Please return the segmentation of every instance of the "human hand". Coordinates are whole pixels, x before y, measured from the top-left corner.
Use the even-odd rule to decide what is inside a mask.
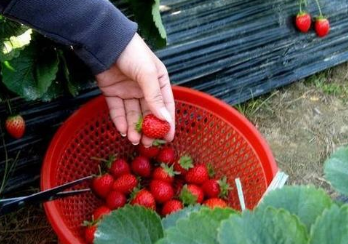
[[[168,141],[172,141],[174,137],[175,127],[175,105],[168,74],[165,66],[155,55],[145,43],[139,35],[135,35],[118,59],[116,63],[108,70],[101,73],[96,76],[98,85],[105,97],[110,111],[110,115],[118,131],[124,136],[128,136],[128,139],[136,146],[141,140],[144,146],[152,146],[153,139],[143,136],[136,131],[135,126],[141,116],[152,113],[157,117],[170,123],[171,128],[165,139]]]

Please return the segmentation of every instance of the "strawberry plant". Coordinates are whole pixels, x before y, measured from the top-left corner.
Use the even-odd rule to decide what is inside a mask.
[[[89,70],[85,65],[69,48],[56,43],[48,39],[37,32],[23,25],[0,16],[0,65],[1,70],[0,93],[0,100],[17,95],[27,100],[36,100],[49,101],[65,94],[76,96],[83,87],[93,86],[93,77]],[[160,48],[166,46],[166,33],[162,23],[159,8],[160,0],[140,1],[142,0],[127,0],[129,6],[133,17],[139,26],[139,32],[147,41],[153,47]],[[111,1],[116,5],[120,1]]]
[[[311,186],[284,186],[286,187],[269,192],[253,210],[247,210],[239,212],[225,206],[223,200],[216,198],[212,198],[207,206],[193,205],[183,208],[174,200],[168,203],[175,205],[176,210],[162,218],[154,211],[140,206],[133,206],[127,205],[105,216],[98,224],[94,243],[99,244],[109,243],[124,244],[187,244],[191,243],[210,244],[230,244],[251,243],[274,244],[324,244],[328,243],[337,244],[347,243],[348,233],[348,204],[334,200],[322,189]],[[330,157],[325,163],[325,177],[339,193],[348,195],[348,148],[341,148]],[[165,211],[172,212],[169,206]]]

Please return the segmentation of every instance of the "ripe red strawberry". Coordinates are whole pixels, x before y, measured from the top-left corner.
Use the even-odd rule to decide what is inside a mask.
[[[207,200],[202,203],[212,209],[217,207],[221,208],[225,208],[227,207],[227,203],[223,200],[219,198],[211,198]]]
[[[212,198],[214,197],[218,197],[220,193],[220,187],[217,180],[215,179],[211,179],[207,181],[202,185],[202,188],[206,197]]]
[[[152,179],[161,180],[170,183],[170,184],[173,183],[174,179],[174,177],[176,173],[173,168],[173,164],[170,168],[168,165],[162,163],[160,167],[155,168],[155,169],[152,176],[154,178]]]
[[[104,216],[110,213],[111,212],[111,208],[110,210],[109,208],[105,206],[100,206],[102,207],[97,208],[93,213],[92,217],[94,221],[96,221],[100,219]]]
[[[138,182],[137,178],[134,175],[130,174],[126,174],[119,177],[119,178],[114,181],[112,188],[113,190],[118,191],[125,194],[128,194],[137,186]]]
[[[139,121],[136,127],[137,131],[141,132],[145,135],[150,138],[158,139],[162,138],[169,132],[170,128],[170,124],[166,121],[161,120],[156,117],[152,114],[149,114]]]
[[[202,188],[206,197],[212,198],[216,198],[218,197],[223,198],[227,197],[228,194],[230,189],[231,189],[229,184],[227,182],[227,178],[225,177],[224,176],[221,180],[211,179],[205,182],[202,186]]]
[[[121,175],[128,174],[130,173],[130,169],[129,165],[126,160],[121,158],[122,159],[118,159],[112,162],[110,167],[109,168],[109,173],[113,175],[116,178],[120,177]]]
[[[152,171],[152,167],[150,162],[149,159],[143,156],[138,156],[133,160],[131,164],[131,168],[134,174],[138,175],[142,177],[148,177],[150,176]]]
[[[85,239],[85,241],[89,244],[93,244],[94,242],[94,236],[97,229],[97,226],[95,225],[88,225],[90,226],[86,226],[84,235]]]
[[[144,189],[141,190],[135,194],[135,196],[131,202],[132,205],[140,205],[150,209],[155,210],[156,208],[156,203],[153,195],[148,191]]]
[[[174,195],[174,190],[172,186],[167,182],[159,180],[152,180],[150,184],[150,190],[154,197],[157,203],[162,203],[166,202],[172,199]]]
[[[330,24],[328,19],[324,17],[321,16],[317,18],[315,24],[315,28],[316,32],[319,37],[324,37],[329,34],[330,28]]]
[[[162,215],[165,216],[169,214],[173,213],[182,209],[183,209],[183,205],[181,201],[177,200],[168,200],[163,206],[162,211]]]
[[[209,174],[208,170],[206,166],[202,164],[198,164],[197,166],[196,164],[193,168],[189,169],[189,170],[185,176],[185,179],[187,183],[195,184],[200,185],[202,184],[209,179]]]
[[[301,12],[297,14],[296,19],[296,25],[299,30],[304,33],[308,32],[311,26],[311,17],[309,13],[303,12]]]
[[[163,147],[160,151],[156,159],[159,162],[169,164],[173,164],[175,160],[175,152],[173,148],[169,147]]]
[[[179,160],[174,163],[174,170],[178,172],[180,173],[178,174],[185,176],[188,171],[191,168],[193,168],[193,162],[190,156],[186,155],[183,155]]]
[[[125,205],[127,201],[126,197],[123,193],[116,191],[111,191],[108,195],[106,199],[106,204],[109,209],[114,210],[124,206]]]
[[[18,139],[22,137],[24,135],[25,131],[25,122],[22,116],[20,115],[14,115],[16,116],[11,116],[6,119],[5,126],[7,131],[13,138]]]
[[[184,186],[180,194],[180,198],[185,205],[189,205],[197,203],[202,203],[204,199],[204,193],[202,189],[198,186],[196,185],[190,184]]]
[[[151,158],[155,158],[158,154],[160,150],[160,146],[166,143],[162,140],[154,140],[154,141],[150,147],[146,148],[144,145],[140,144],[138,147],[138,153],[142,156],[144,156],[151,159]]]
[[[111,190],[114,182],[114,178],[109,174],[108,173],[97,177],[93,179],[92,184],[92,188],[95,193],[100,197],[105,198],[107,195]]]

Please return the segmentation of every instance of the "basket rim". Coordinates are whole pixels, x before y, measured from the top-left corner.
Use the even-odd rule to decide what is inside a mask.
[[[278,168],[272,153],[266,141],[250,121],[230,105],[208,94],[189,88],[178,86],[172,86],[175,99],[209,111],[232,126],[237,131],[249,142],[262,165],[264,175],[268,186],[277,172]],[[67,145],[68,141],[64,139],[69,128],[76,128],[77,122],[75,118],[91,111],[102,103],[106,103],[103,94],[90,100],[79,109],[74,112],[61,126],[55,134],[51,142],[45,155],[41,172],[41,190],[46,190],[55,186],[52,181],[54,177],[54,167],[58,162],[57,158],[53,158],[57,151],[62,151]],[[48,220],[62,243],[79,243],[79,241],[64,223],[65,222],[61,215],[57,202],[53,201],[43,204]]]

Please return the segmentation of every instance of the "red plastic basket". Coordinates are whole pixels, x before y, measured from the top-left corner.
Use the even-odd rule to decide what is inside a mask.
[[[189,154],[197,161],[212,164],[218,176],[227,175],[230,185],[235,186],[234,179],[240,177],[242,184],[247,208],[252,209],[258,202],[278,170],[270,150],[262,137],[250,122],[230,106],[209,95],[191,89],[173,86],[173,90],[176,103],[176,137],[172,144],[179,155]],[[73,114],[63,125],[56,134],[49,147],[44,162],[41,175],[41,184],[42,190],[48,189],[75,179],[98,172],[98,162],[91,160],[91,156],[100,157],[106,157],[112,153],[116,153],[121,156],[128,155],[134,151],[134,146],[117,133],[110,119],[107,106],[104,97],[101,96],[89,102]],[[58,237],[62,243],[83,243],[83,229],[81,225],[84,219],[89,219],[93,210],[102,203],[91,193],[87,193],[54,201],[44,205],[47,216]],[[238,209],[240,208],[236,187],[233,187],[228,199],[231,207]]]

